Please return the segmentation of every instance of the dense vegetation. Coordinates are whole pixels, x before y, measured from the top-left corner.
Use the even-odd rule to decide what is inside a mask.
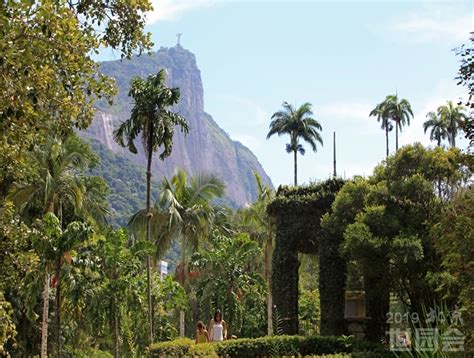
[[[124,57],[150,48],[149,36],[144,34],[142,13],[152,6],[147,0],[131,2],[81,2],[43,1],[32,7],[30,2],[4,1],[0,14],[1,33],[0,132],[0,355],[9,356],[135,357],[150,354],[256,356],[260,355],[350,353],[354,356],[385,356],[396,342],[387,342],[388,316],[397,306],[409,319],[410,329],[435,328],[442,334],[455,331],[463,337],[463,349],[474,350],[473,247],[473,156],[457,148],[456,137],[460,131],[472,139],[472,119],[463,106],[449,102],[429,114],[425,127],[439,146],[430,149],[415,143],[398,149],[379,164],[368,178],[356,177],[346,183],[336,178],[306,187],[282,187],[276,194],[255,175],[257,200],[247,207],[236,210],[220,205],[225,189],[221,181],[210,173],[190,176],[182,169],[160,183],[151,181],[150,165],[156,150],[163,161],[171,153],[175,128],[188,131],[186,120],[169,109],[179,101],[179,89],[165,86],[165,72],[132,80],[130,95],[136,101],[129,118],[115,132],[116,141],[134,153],[141,138],[149,158],[146,173],[96,143],[86,144],[74,132],[89,125],[96,99],[113,97],[113,80],[101,74],[89,54],[103,45],[120,50]],[[296,109],[288,105],[274,115],[269,134],[290,134],[288,149],[295,157],[295,185],[297,181],[297,152],[302,153],[301,138],[315,150],[323,127],[312,116],[310,103]],[[231,338],[242,338],[211,345],[194,345],[188,338],[165,344],[179,335],[193,337],[197,320],[208,320],[217,306],[222,309]],[[361,289],[365,294],[367,317],[364,341],[353,339],[342,319],[343,289]],[[392,128],[398,130],[413,117],[409,102],[390,95],[372,111],[381,122],[387,139]],[[161,278],[157,261],[179,245],[174,274]],[[472,55],[463,47],[460,77],[472,96]],[[406,353],[415,355],[423,348],[416,340]],[[428,315],[435,304],[435,319]],[[451,148],[442,147],[446,138]],[[288,330],[293,336],[281,336]]]
[[[126,226],[131,216],[142,208],[145,200],[145,184],[143,181],[145,174],[145,169],[132,161],[125,156],[115,153],[106,148],[103,144],[96,140],[91,140],[91,145],[94,152],[99,156],[100,160],[90,171],[90,175],[101,177],[107,182],[110,192],[108,199],[110,206],[110,213],[108,217],[108,223],[114,227],[122,227]],[[155,183],[152,190],[152,198],[158,198],[158,183]]]

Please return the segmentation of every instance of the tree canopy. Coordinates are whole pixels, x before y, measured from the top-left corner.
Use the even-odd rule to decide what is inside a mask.
[[[3,2],[0,11],[0,66],[2,73],[0,77],[0,182],[2,187],[27,173],[27,165],[22,156],[31,145],[42,141],[47,133],[63,134],[74,128],[86,128],[92,120],[94,102],[102,97],[110,101],[115,93],[113,80],[101,74],[97,64],[92,57],[102,46],[117,50],[125,57],[130,57],[135,49],[140,52],[151,48],[150,34],[143,33],[145,24],[144,13],[151,10],[151,1],[141,0],[132,2],[110,1],[33,1],[7,1]]]

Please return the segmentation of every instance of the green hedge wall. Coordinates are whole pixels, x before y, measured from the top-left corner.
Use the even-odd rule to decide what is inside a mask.
[[[323,335],[340,335],[345,333],[346,329],[346,324],[344,320],[345,302],[345,291],[347,271],[347,265],[346,260],[340,253],[339,248],[342,242],[342,236],[332,235],[326,233],[321,236],[320,244],[319,269],[320,310],[321,312],[320,333]]]
[[[331,179],[320,183],[302,187],[280,187],[274,200],[267,208],[268,213],[275,218],[276,226],[276,234],[272,265],[272,288],[273,300],[276,307],[276,315],[280,317],[281,334],[298,334],[298,252],[310,254],[320,254],[320,279],[321,315],[322,319],[321,330],[325,335],[339,335],[344,333],[344,292],[346,272],[346,262],[339,254],[338,246],[339,242],[330,237],[326,238],[320,224],[321,217],[329,211],[337,193],[345,183],[342,179]]]
[[[150,351],[151,357],[216,357],[221,356],[245,358],[248,357],[266,357],[280,355],[294,356],[325,355],[343,353],[351,353],[352,356],[363,357],[392,357],[391,353],[380,346],[360,341],[355,341],[349,346],[344,345],[338,338],[330,336],[325,337],[319,336],[310,337],[294,336],[273,336],[250,339],[242,339],[230,340],[219,343],[195,344],[191,339],[179,339],[174,341],[158,343],[151,346]]]

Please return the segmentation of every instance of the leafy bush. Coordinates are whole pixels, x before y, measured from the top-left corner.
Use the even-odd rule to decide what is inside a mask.
[[[189,350],[189,356],[192,357],[203,357],[214,358],[218,358],[218,355],[216,351],[216,344],[210,343],[204,343],[202,344],[196,344],[192,346]]]
[[[150,350],[150,357],[159,357],[163,356],[170,357],[182,357],[188,355],[189,351],[194,344],[194,341],[188,338],[182,338],[171,341],[162,342],[151,345]]]
[[[105,351],[103,351],[96,349],[91,348],[89,349],[73,350],[66,352],[65,357],[84,358],[111,358],[114,356],[110,353]]]
[[[252,339],[246,338],[242,339],[228,340],[221,343],[212,343],[195,345],[193,341],[188,338],[155,344],[151,346],[150,351],[152,357],[181,357],[185,356],[196,357],[215,357],[219,356],[240,357],[284,356],[292,356],[296,355],[309,356],[318,356],[331,355],[339,353],[343,355],[335,355],[330,357],[343,357],[348,356],[341,353],[352,353],[352,357],[391,357],[391,352],[385,350],[380,346],[365,342],[359,341],[354,341],[349,347],[336,337],[330,337],[316,336],[312,337],[292,336],[273,336],[271,337],[263,337]]]

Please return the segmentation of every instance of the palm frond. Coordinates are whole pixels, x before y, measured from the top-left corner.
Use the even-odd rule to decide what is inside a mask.
[[[7,196],[8,200],[12,201],[15,206],[19,211],[23,211],[28,203],[35,195],[39,189],[39,187],[35,185],[29,184],[23,184],[15,183]]]

